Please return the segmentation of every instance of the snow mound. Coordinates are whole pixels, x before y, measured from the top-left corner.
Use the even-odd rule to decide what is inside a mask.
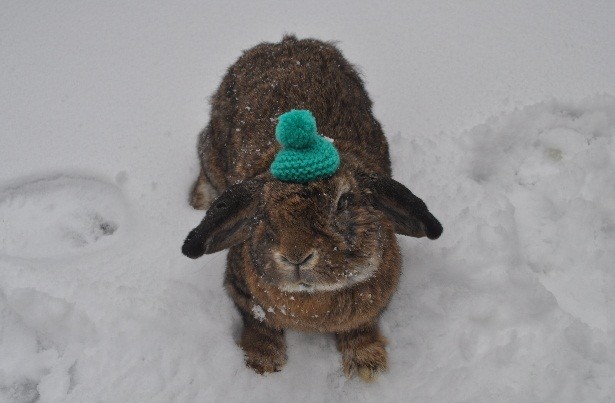
[[[54,297],[32,288],[16,288],[6,295],[0,290],[0,381],[0,401],[13,402],[34,402],[40,397],[57,399],[65,396],[74,385],[74,365],[77,351],[82,350],[88,341],[95,337],[95,329],[90,320],[72,304],[63,299]]]
[[[612,379],[615,374],[615,314],[612,308],[612,297],[615,293],[613,215],[615,206],[615,97],[599,96],[576,103],[553,101],[541,103],[490,118],[487,122],[460,134],[442,132],[430,137],[393,136],[391,143],[396,176],[422,197],[445,227],[443,237],[435,242],[400,238],[405,260],[402,284],[382,322],[391,343],[392,368],[381,381],[392,387],[405,379],[407,391],[421,401],[604,401],[615,395]],[[403,399],[404,394],[390,393],[389,400]]]
[[[122,194],[116,186],[93,179],[73,177],[64,175],[25,182],[0,190],[0,219],[4,232],[0,240],[0,253],[8,256],[26,258],[55,258],[109,248],[118,237],[118,230],[122,229],[126,218],[126,206]]]
[[[603,96],[577,104],[554,102],[535,105],[502,117],[493,119],[467,133],[472,145],[471,174],[476,181],[509,200],[519,240],[520,254],[545,287],[554,294],[560,306],[573,315],[582,318],[587,324],[606,331],[615,331],[615,311],[609,306],[615,291],[615,278],[612,272],[615,255],[615,145],[615,105],[612,97]]]

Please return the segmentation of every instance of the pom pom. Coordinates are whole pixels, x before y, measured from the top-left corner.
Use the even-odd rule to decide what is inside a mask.
[[[303,149],[313,146],[318,135],[315,118],[309,110],[292,110],[280,116],[276,128],[276,139],[282,144],[284,148],[297,149]]]

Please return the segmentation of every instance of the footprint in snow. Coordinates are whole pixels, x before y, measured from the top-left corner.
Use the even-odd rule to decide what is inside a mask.
[[[91,178],[59,175],[20,183],[0,190],[0,255],[23,258],[63,257],[104,249],[114,243],[119,233],[123,231],[126,221],[127,206],[121,191],[114,185]]]

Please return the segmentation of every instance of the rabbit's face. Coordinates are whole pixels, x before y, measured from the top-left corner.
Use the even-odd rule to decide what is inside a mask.
[[[251,239],[251,256],[258,271],[268,283],[272,284],[287,292],[310,292],[339,290],[372,277],[380,264],[383,238],[380,233],[385,230],[383,214],[371,206],[367,198],[360,190],[355,179],[350,173],[341,170],[333,177],[304,185],[280,182],[276,180],[267,182],[263,188],[262,218],[256,226]]]
[[[251,260],[263,280],[288,292],[310,292],[338,290],[366,280],[375,275],[382,261],[382,251],[389,247],[393,237],[391,232],[416,237],[438,238],[442,232],[442,225],[429,211],[425,203],[402,184],[388,177],[375,174],[359,173],[343,165],[333,177],[305,184],[285,183],[264,175],[235,184],[226,189],[211,205],[201,223],[187,235],[181,251],[192,259],[247,242]]]

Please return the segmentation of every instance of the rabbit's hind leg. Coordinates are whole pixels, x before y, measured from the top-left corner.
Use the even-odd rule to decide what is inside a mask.
[[[203,171],[203,169],[201,169],[199,176],[194,185],[191,194],[190,200],[190,204],[194,209],[201,210],[207,210],[213,201],[218,197],[218,193],[210,183]]]

